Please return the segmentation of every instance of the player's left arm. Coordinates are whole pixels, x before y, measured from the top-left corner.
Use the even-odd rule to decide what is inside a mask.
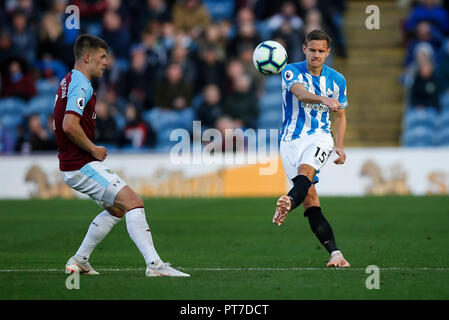
[[[346,122],[347,124],[345,110],[343,107],[342,109],[339,109],[336,113],[335,122],[335,133],[334,131],[335,139],[335,150],[336,152],[339,157],[335,160],[334,161],[335,164],[344,164],[346,160],[346,154],[344,151],[344,138],[346,130]]]
[[[342,77],[338,84],[338,100],[342,106],[337,110],[335,120],[335,150],[338,156],[338,158],[333,162],[336,164],[344,164],[346,160],[346,154],[344,151],[344,140],[346,129],[347,123],[345,110],[348,105],[347,98],[347,88],[346,81],[344,77]]]

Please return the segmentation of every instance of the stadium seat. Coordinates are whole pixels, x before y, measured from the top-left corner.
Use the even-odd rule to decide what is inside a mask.
[[[429,147],[435,145],[435,135],[433,130],[425,126],[419,126],[409,129],[405,130],[403,136],[403,145],[410,147]]]
[[[123,130],[126,124],[126,120],[124,116],[122,114],[118,113],[117,113],[114,118],[117,126],[117,129],[121,131],[122,130]]]
[[[432,108],[418,109],[411,108],[407,112],[404,118],[404,127],[407,131],[407,129],[412,129],[418,127],[426,127],[430,129],[434,129],[437,125],[436,120],[438,118],[436,110]]]
[[[444,128],[446,129],[440,130],[440,131],[438,135],[438,145],[441,146],[449,146],[449,127]]]
[[[5,115],[9,114],[14,115],[18,115],[22,114],[25,108],[25,103],[22,99],[13,97],[9,98],[4,98],[0,99],[0,115]]]
[[[219,22],[226,19],[227,20],[232,20],[233,18],[234,6],[234,1],[232,0],[204,0],[204,4],[209,14],[214,22]]]
[[[271,128],[276,129],[280,127],[282,123],[282,113],[278,110],[276,111],[272,111],[262,112],[262,113],[259,119],[259,125],[258,127],[262,129],[269,129]]]
[[[38,96],[31,99],[28,104],[24,111],[24,115],[27,116],[37,113],[38,114],[47,114],[47,115],[53,112],[54,105],[55,99],[55,95],[44,95],[42,96]]]
[[[440,106],[442,111],[449,111],[449,93],[444,93],[440,96],[439,101],[440,99]]]
[[[154,108],[151,110],[143,113],[143,117],[144,121],[148,122],[151,126],[156,132],[160,132],[166,128],[176,128],[191,129],[194,116],[193,108],[186,108],[180,111],[172,110],[165,110],[158,108]]]
[[[0,130],[1,131],[0,140],[0,152],[3,153],[10,153],[15,151],[15,147],[17,139],[17,132],[16,127],[11,127],[13,128],[5,128],[2,130]]]
[[[59,84],[58,82],[52,81],[45,79],[41,79],[36,82],[36,84],[39,95],[55,95],[58,88]]]
[[[265,84],[265,88],[267,93],[275,93],[279,94],[281,92],[282,86],[282,80],[280,75],[272,75],[274,76],[270,76],[266,77]]]
[[[449,129],[449,110],[446,110],[442,112],[438,118],[440,132],[442,130]]]
[[[0,115],[0,125],[6,129],[15,129],[18,125],[22,123],[23,119],[22,115],[18,114],[7,114],[3,115]]]

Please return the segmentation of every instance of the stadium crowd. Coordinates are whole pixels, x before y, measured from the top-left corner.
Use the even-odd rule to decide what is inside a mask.
[[[404,63],[404,73],[402,79],[406,93],[406,108],[403,126],[402,144],[406,146],[428,146],[449,145],[449,1],[431,0],[423,0],[413,1],[407,0],[401,2],[410,7],[409,12],[402,25],[404,44],[406,51],[406,55]]]
[[[290,62],[302,59],[301,43],[306,33],[316,28],[324,29],[334,38],[336,55],[345,57],[345,42],[341,31],[346,0],[301,0],[293,1],[243,0],[72,0],[5,0],[0,3],[0,63],[1,69],[0,96],[0,153],[43,151],[56,149],[52,125],[52,113],[56,90],[60,81],[74,66],[73,45],[79,34],[87,33],[102,37],[109,45],[109,67],[101,79],[92,83],[97,94],[96,119],[97,126],[96,135],[98,142],[112,149],[167,151],[170,147],[169,134],[175,127],[192,130],[192,120],[200,120],[203,128],[277,128],[280,124],[280,79],[268,80],[257,72],[252,64],[252,51],[259,42],[270,39],[278,40],[286,47]],[[71,11],[65,12],[69,5],[77,5],[80,15],[80,29],[67,27],[76,24]]]

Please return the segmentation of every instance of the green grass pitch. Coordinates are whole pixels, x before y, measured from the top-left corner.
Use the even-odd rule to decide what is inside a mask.
[[[91,263],[102,275],[93,277],[81,276],[79,290],[68,290],[65,286],[67,275],[63,273],[65,262],[78,248],[91,221],[102,210],[92,200],[58,200],[0,201],[0,299],[258,299],[449,299],[449,197],[365,197],[361,198],[321,198],[323,212],[333,227],[338,245],[351,265],[351,269],[327,269],[328,254],[313,235],[301,208],[288,216],[282,227],[271,224],[276,198],[226,199],[145,199],[146,212],[156,248],[163,259],[191,274],[191,278],[145,278],[144,273],[144,260],[127,234],[125,220],[119,223],[93,253]],[[364,284],[368,275],[365,270],[368,265],[380,266],[380,289],[368,290]]]

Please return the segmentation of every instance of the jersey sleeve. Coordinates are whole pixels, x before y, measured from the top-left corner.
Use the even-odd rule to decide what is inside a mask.
[[[346,81],[344,77],[343,76],[337,84],[338,88],[338,100],[341,105],[340,109],[343,109],[348,107],[347,94],[347,88]]]
[[[70,83],[68,89],[67,100],[66,113],[74,113],[80,117],[83,115],[84,109],[91,97],[93,92],[91,85],[86,81],[78,81],[74,78]]]
[[[287,89],[287,91],[290,91],[291,87],[297,83],[301,83],[301,84],[306,86],[307,89],[308,84],[303,81],[303,76],[299,70],[291,65],[287,65],[282,72],[282,78],[286,85]]]

